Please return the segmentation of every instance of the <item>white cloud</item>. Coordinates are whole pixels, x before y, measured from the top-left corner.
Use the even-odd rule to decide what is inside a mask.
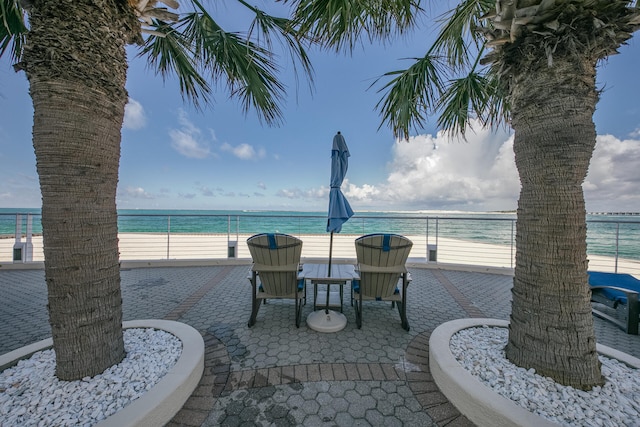
[[[377,197],[380,192],[380,190],[373,185],[365,184],[363,186],[359,187],[355,185],[348,182],[346,179],[343,184],[342,189],[348,199],[361,200],[371,199]]]
[[[452,138],[443,133],[438,133],[435,137],[431,135],[421,135],[413,137],[408,141],[397,142],[392,149],[392,159],[388,164],[389,172],[385,183],[358,186],[350,183],[343,184],[343,190],[350,201],[363,206],[384,204],[404,209],[443,209],[506,210],[515,208],[520,186],[512,150],[513,138],[504,131],[493,131],[477,127],[474,131],[469,131],[466,136],[466,141],[461,138]],[[350,167],[357,167],[357,163],[352,163]]]
[[[486,129],[478,129],[473,133],[468,134],[466,142],[451,139],[440,133],[436,136],[422,135],[411,138],[409,142],[399,142],[392,148],[392,159],[388,164],[388,175],[385,183],[356,185],[345,179],[342,188],[349,201],[355,206],[395,206],[401,209],[415,209],[508,210],[516,209],[520,186],[513,150],[513,136],[503,132],[493,133]],[[640,204],[640,175],[637,171],[640,160],[640,139],[620,140],[610,135],[599,135],[589,171],[583,186],[588,211],[638,211]],[[357,168],[357,160],[352,160],[349,168]]]
[[[260,189],[265,190],[267,189],[267,187],[265,183],[264,182],[260,182],[258,183],[257,184],[257,185]]]
[[[201,159],[209,157],[211,153],[208,142],[201,140],[201,131],[188,118],[184,111],[180,111],[178,119],[182,129],[172,129],[168,132],[171,139],[171,146],[179,153],[186,157],[191,158]]]
[[[630,211],[637,212],[640,206],[640,193],[638,189],[640,185],[640,175],[637,170],[640,163],[640,139],[621,140],[611,135],[599,135],[590,165],[588,174],[583,186],[585,193],[586,204],[589,211]]]
[[[124,118],[123,127],[127,129],[135,130],[143,128],[146,124],[147,120],[145,112],[143,106],[137,101],[131,98],[129,98],[128,102],[125,107],[125,111]]]
[[[279,190],[276,194],[278,197],[282,197],[292,199],[328,199],[330,189],[327,187],[321,186],[323,187],[308,189],[310,190],[304,190],[297,188],[283,189]],[[346,179],[343,185],[347,183]]]
[[[215,195],[214,190],[206,186],[200,186],[198,189],[200,192],[202,196],[209,197],[215,197]]]
[[[296,188],[294,189],[282,189],[277,192],[277,196],[292,199],[297,199],[305,197],[305,193],[301,190]]]
[[[220,150],[232,153],[232,154],[240,159],[245,160],[255,160],[263,158],[266,156],[266,151],[262,148],[257,150],[252,146],[248,144],[244,143],[234,146],[228,143],[223,143]]]
[[[391,158],[387,165],[388,171],[386,181],[381,183],[359,185],[350,181],[348,176],[343,183],[342,190],[349,201],[355,208],[377,208],[384,206],[402,209],[436,210],[442,209],[489,210],[511,210],[516,208],[520,186],[513,153],[513,138],[505,131],[494,132],[479,127],[473,131],[469,131],[465,140],[461,138],[452,139],[442,132],[437,135],[421,135],[393,144]],[[285,189],[278,192],[279,196],[294,199],[328,199],[329,188],[322,186],[311,190]],[[357,158],[352,157],[349,166],[350,173],[368,165],[359,165]]]
[[[386,180],[380,183],[357,184],[345,179],[341,189],[355,209],[380,208],[430,210],[471,210],[475,211],[516,210],[520,187],[513,149],[513,136],[505,131],[492,132],[487,129],[476,128],[475,132],[469,132],[465,140],[448,138],[444,133],[412,137],[409,141],[397,142],[392,148]],[[637,171],[640,160],[640,138],[622,140],[610,135],[599,135],[587,177],[583,186],[588,212],[613,211],[637,212],[640,206],[640,175]],[[323,186],[308,190],[302,190],[297,188],[280,190],[277,196],[293,199],[327,199],[329,189]],[[349,166],[350,173],[367,165],[359,165],[357,158],[352,157]]]
[[[171,145],[176,151],[186,157],[191,158],[203,159],[210,155],[210,150],[208,146],[197,141],[192,134],[190,134],[181,130],[172,129],[169,133],[171,140],[172,140]]]
[[[143,199],[155,199],[155,196],[147,192],[141,187],[127,187],[119,191],[119,196],[124,198]]]

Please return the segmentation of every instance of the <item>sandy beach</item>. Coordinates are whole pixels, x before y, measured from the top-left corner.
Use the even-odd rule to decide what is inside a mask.
[[[181,234],[151,233],[119,233],[121,260],[126,261],[181,260],[208,260],[251,259],[245,240],[251,235],[232,235],[234,241],[230,242],[227,234]],[[515,248],[499,245],[444,238],[427,242],[424,235],[406,235],[414,244],[410,256],[410,262],[427,263],[428,244],[430,250],[437,249],[437,265],[460,265],[512,269],[514,265]],[[295,236],[303,240],[302,258],[308,260],[329,259],[330,235],[309,234]],[[336,261],[351,262],[355,259],[354,240],[360,235],[346,234],[334,234],[332,256]],[[590,269],[599,271],[614,272],[616,268],[616,260],[612,257],[589,255]],[[617,259],[617,272],[628,273],[640,278],[640,260]],[[0,263],[11,263],[15,239],[11,238],[0,239]],[[42,248],[42,236],[34,236],[32,240],[33,246],[33,262],[42,262],[44,258]]]

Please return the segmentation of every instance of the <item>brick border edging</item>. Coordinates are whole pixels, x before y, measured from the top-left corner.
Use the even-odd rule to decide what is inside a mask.
[[[204,370],[202,377],[197,387],[182,408],[166,426],[174,427],[181,426],[187,426],[192,427],[201,426],[205,421],[220,395],[225,388],[228,382],[230,374],[230,359],[225,346],[220,340],[210,333],[204,333],[203,338],[205,343]]]
[[[468,427],[475,426],[468,418],[461,414],[455,406],[449,402],[449,401],[440,390],[431,374],[429,363],[429,340],[432,332],[423,332],[412,340],[409,344],[406,351],[406,357],[408,362],[419,367],[418,371],[407,372],[406,376],[408,384],[414,395],[425,411],[438,426],[464,426]]]

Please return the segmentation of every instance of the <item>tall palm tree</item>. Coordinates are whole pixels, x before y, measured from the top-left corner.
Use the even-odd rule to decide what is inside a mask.
[[[506,355],[516,365],[533,369],[560,382],[583,390],[604,383],[597,357],[587,273],[586,232],[586,213],[582,187],[596,140],[593,116],[599,93],[596,84],[597,63],[616,52],[640,26],[640,12],[637,1],[619,0],[461,0],[455,8],[440,18],[441,29],[433,45],[407,69],[389,72],[380,80],[383,97],[376,107],[397,136],[408,137],[411,128],[421,126],[430,115],[437,115],[439,126],[455,133],[463,132],[471,119],[479,119],[486,125],[509,124],[515,132],[514,150],[522,187],[517,212],[516,258],[511,319]],[[302,0],[294,17],[310,37],[320,39],[325,46],[338,48],[349,47],[356,31],[336,19],[348,8],[313,8],[320,1]],[[349,1],[349,14],[387,16],[402,5],[410,7],[411,1],[381,2]],[[380,7],[376,9],[364,7],[372,4]],[[325,1],[334,5],[343,2]]]
[[[303,46],[296,38],[287,19],[271,16],[243,1],[237,1],[256,15],[246,35],[224,31],[198,0],[189,0],[190,12],[178,14],[176,0],[160,0],[170,8],[162,7],[154,0],[0,0],[0,54],[8,53],[16,63],[13,68],[26,72],[34,108],[33,139],[42,196],[42,221],[49,314],[56,359],[56,375],[63,380],[72,380],[95,375],[120,362],[125,355],[122,328],[122,311],[117,230],[116,192],[124,109],[128,99],[125,87],[127,68],[126,46],[130,44],[139,44],[140,52],[162,76],[177,74],[183,96],[202,109],[211,102],[211,82],[224,81],[232,95],[240,99],[245,110],[253,108],[267,124],[281,121],[280,103],[286,87],[277,80],[274,43],[279,41],[294,62],[310,79],[312,70]]]

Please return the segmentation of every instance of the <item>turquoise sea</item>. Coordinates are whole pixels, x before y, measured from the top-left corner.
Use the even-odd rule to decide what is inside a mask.
[[[213,233],[250,234],[264,232],[282,232],[296,235],[305,234],[326,234],[326,212],[274,211],[216,210],[119,210],[119,228],[120,232],[155,233]],[[343,226],[342,233],[359,235],[375,232],[391,232],[409,235],[428,235],[431,242],[437,235],[441,237],[509,245],[515,235],[515,213],[446,212],[442,211],[416,212],[368,212],[358,212]],[[620,257],[640,260],[640,214],[589,214],[587,218],[588,224],[588,252],[594,254]],[[17,213],[33,215],[33,234],[41,234],[40,209],[14,209],[0,208],[0,236],[14,236]],[[23,214],[22,234],[26,233],[26,220]]]

